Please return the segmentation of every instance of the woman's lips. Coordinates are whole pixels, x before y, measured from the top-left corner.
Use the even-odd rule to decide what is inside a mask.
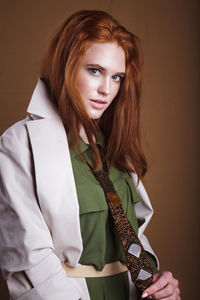
[[[104,107],[107,103],[105,100],[97,99],[92,99],[90,100],[92,105],[95,109],[103,109]]]

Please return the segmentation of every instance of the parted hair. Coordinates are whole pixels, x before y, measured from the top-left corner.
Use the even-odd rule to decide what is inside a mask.
[[[107,160],[121,171],[136,172],[140,180],[147,170],[147,163],[141,146],[139,124],[141,92],[142,70],[142,54],[140,42],[137,36],[127,30],[116,20],[105,11],[83,10],[77,12],[72,15],[60,26],[51,39],[43,60],[41,67],[41,78],[47,85],[51,99],[56,106],[61,117],[67,134],[72,136],[72,145],[78,144],[80,126],[83,126],[94,155],[94,170],[98,167],[101,161],[95,142],[94,137],[99,129],[102,131],[105,137],[105,156]],[[101,43],[110,42],[116,42],[125,51],[126,66],[125,77],[122,81],[118,94],[103,114],[99,120],[94,120],[90,119],[77,88],[76,80],[80,65],[80,60],[93,41]]]

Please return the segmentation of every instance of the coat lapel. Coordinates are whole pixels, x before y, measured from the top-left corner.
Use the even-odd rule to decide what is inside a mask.
[[[60,118],[56,111],[48,99],[45,99],[45,92],[44,87],[39,80],[39,86],[37,85],[31,100],[28,111],[34,114],[34,120],[27,122],[26,126],[28,130],[33,156],[37,194],[39,203],[46,222],[50,229],[57,254],[62,261],[66,261],[73,265],[77,264],[82,251],[82,243],[79,219],[79,207],[71,162],[66,134],[64,127]],[[38,111],[41,107],[41,112],[39,117]]]

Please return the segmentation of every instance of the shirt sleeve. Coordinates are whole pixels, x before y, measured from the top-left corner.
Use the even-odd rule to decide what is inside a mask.
[[[155,258],[155,256],[150,253],[146,251],[147,255],[147,256],[152,267],[153,273],[154,274],[159,273],[158,267],[157,266],[157,262]]]
[[[7,283],[11,299],[26,300],[64,300],[68,299],[73,300],[77,300],[81,297],[80,293],[73,284],[72,279],[67,277],[59,259],[56,255],[50,231],[43,217],[37,196],[32,155],[28,145],[28,140],[23,144],[13,132],[8,130],[1,138],[0,143],[0,242],[0,264],[3,275]]]

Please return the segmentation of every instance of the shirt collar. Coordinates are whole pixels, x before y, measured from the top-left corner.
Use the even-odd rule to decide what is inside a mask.
[[[73,146],[70,150],[70,154],[72,158],[78,155],[80,155],[80,153],[81,152],[83,154],[90,148],[89,145],[90,144],[85,143],[81,137],[79,137],[78,142],[79,142],[80,150],[80,151],[79,153],[78,147],[77,145]],[[96,145],[99,145],[104,148],[105,146],[105,142],[104,137],[101,131],[100,130],[97,134],[96,139]]]

